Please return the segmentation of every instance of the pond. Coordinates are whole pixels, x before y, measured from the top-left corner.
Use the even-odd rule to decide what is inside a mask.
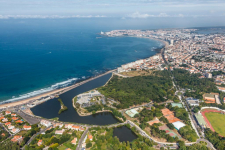
[[[120,127],[115,128],[114,127],[113,136],[117,136],[118,137],[120,142],[124,142],[122,141],[128,142],[126,141],[132,142],[134,140],[138,137],[133,131],[125,126]]]

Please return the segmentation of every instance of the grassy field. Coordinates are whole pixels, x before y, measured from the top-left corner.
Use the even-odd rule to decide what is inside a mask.
[[[57,148],[60,150],[65,150],[66,148],[70,148],[71,150],[75,150],[77,145],[75,145],[71,144],[71,142],[74,137],[71,138],[71,139],[64,143],[60,146]]]
[[[225,115],[218,113],[211,112],[209,113],[205,113],[206,116],[209,121],[213,127],[215,131],[219,133],[220,135],[225,136],[225,127],[224,129],[225,125]]]

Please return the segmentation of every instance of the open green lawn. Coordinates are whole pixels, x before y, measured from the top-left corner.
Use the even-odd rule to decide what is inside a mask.
[[[209,113],[205,113],[206,116],[209,121],[213,127],[215,131],[219,133],[220,135],[225,136],[225,127],[224,129],[225,125],[225,115],[218,113],[211,112]]]
[[[71,138],[71,139],[64,143],[60,146],[57,148],[60,150],[65,150],[66,148],[70,148],[71,150],[75,150],[76,148],[76,146],[72,144],[71,145],[71,141],[74,137]]]
[[[59,146],[58,149],[61,150],[65,150],[67,147],[63,145],[61,146]]]

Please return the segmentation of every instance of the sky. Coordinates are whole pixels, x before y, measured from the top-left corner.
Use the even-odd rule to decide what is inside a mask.
[[[55,18],[85,17],[110,17],[131,18],[140,18],[163,17],[218,17],[225,18],[225,0],[0,0],[0,18],[4,19],[12,17],[17,18],[46,18],[50,17]]]

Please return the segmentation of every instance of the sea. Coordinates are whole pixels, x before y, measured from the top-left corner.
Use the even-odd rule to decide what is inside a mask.
[[[83,18],[51,19],[0,19],[0,103],[20,100],[56,89],[68,86],[77,82],[102,73],[108,70],[115,69],[123,64],[148,57],[156,54],[155,49],[162,47],[163,43],[153,40],[143,38],[127,37],[109,37],[98,35],[101,31],[105,32],[120,29],[153,29],[166,28],[204,26],[204,20],[201,22],[187,20],[183,18],[177,18],[177,20],[155,18],[151,19],[137,19],[115,18]],[[207,30],[203,27],[202,32],[206,34],[212,33]],[[217,29],[212,31],[217,31]]]
[[[11,101],[16,101],[30,97],[59,88],[65,87],[90,77],[95,76],[108,70],[115,69],[123,64],[148,57],[156,54],[155,49],[163,46],[163,43],[153,40],[143,38],[127,37],[109,37],[98,35],[102,31],[104,32],[116,29],[146,29],[148,26],[140,26],[128,23],[112,22],[101,19],[82,19],[4,19],[0,20],[0,102]]]

